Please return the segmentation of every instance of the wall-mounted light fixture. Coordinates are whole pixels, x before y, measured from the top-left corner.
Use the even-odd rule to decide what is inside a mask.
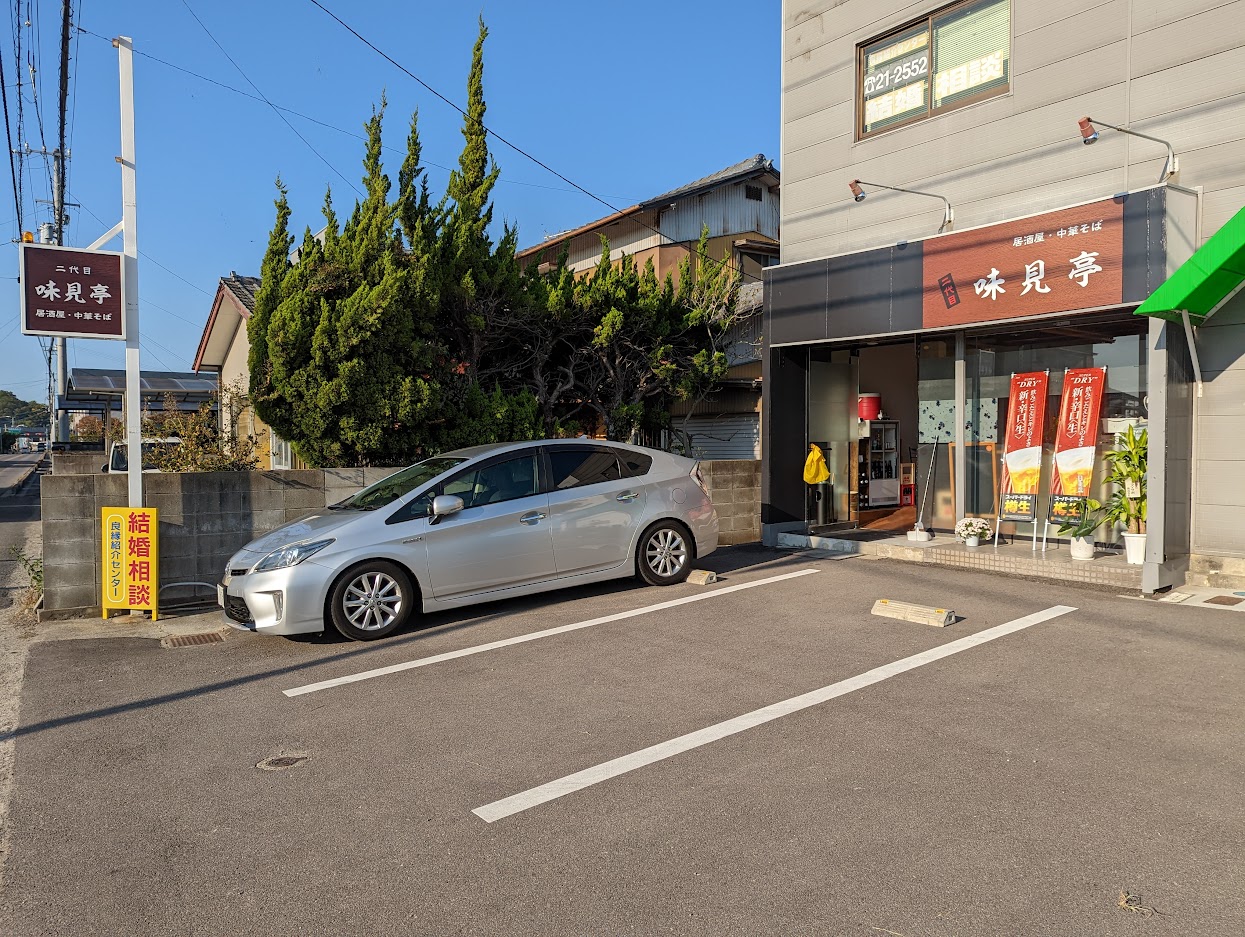
[[[940,199],[944,204],[944,218],[937,233],[941,233],[952,226],[954,219],[954,212],[949,200],[942,196],[931,193],[867,182],[857,179],[849,182],[849,187],[856,202],[862,202],[868,194],[861,187],[865,185],[887,190],[936,198]]]
[[[1164,140],[1130,129],[1113,125],[1100,121],[1095,121],[1087,116],[1082,118],[1078,121],[1084,144],[1088,145],[1098,141],[1099,133],[1094,125],[1097,124],[1102,127],[1165,145],[1167,151],[1167,158],[1158,181],[1162,183],[1177,173],[1179,168],[1178,159],[1171,144]]]

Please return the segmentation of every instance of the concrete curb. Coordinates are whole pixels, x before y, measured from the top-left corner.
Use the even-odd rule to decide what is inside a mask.
[[[919,543],[899,539],[865,540],[861,541],[804,535],[784,532],[777,535],[777,547],[812,551],[827,557],[867,556],[949,568],[982,570],[1044,581],[1112,589],[1141,590],[1140,567],[1125,567],[1093,563],[1071,564],[1024,553],[999,554],[989,547],[980,547],[973,551],[957,548],[949,538]]]

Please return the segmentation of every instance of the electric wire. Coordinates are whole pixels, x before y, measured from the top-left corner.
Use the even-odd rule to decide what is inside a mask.
[[[267,103],[286,113],[319,126],[362,141],[367,141],[365,135],[332,124],[285,106],[266,101],[261,97],[213,78],[204,75],[135,48],[133,54],[253,101]],[[577,192],[573,189],[519,180],[500,178],[498,183],[562,192]],[[433,161],[421,156],[421,165],[438,169],[447,173],[454,172],[453,168]],[[75,31],[104,41],[108,38],[76,24]],[[395,153],[406,153],[402,149],[382,143],[382,149]],[[623,199],[627,196],[609,196]]]
[[[210,31],[190,6],[188,0],[182,0],[183,4],[204,32],[244,79],[274,112],[314,155],[339,177],[350,188],[362,198],[366,198],[365,194],[323,156],[294,126],[285,116],[263,93],[255,83],[251,80]]]
[[[7,92],[7,82],[0,80],[0,102],[2,102],[13,190],[13,194],[15,205],[18,237],[20,240],[23,219],[22,214],[22,207],[18,183],[10,117]],[[4,76],[3,55],[0,52],[0,77]]]
[[[430,93],[462,115],[466,119],[472,119],[467,111],[419,77],[382,50],[317,0],[308,0],[314,5],[375,52],[420,85]],[[604,198],[590,191],[558,171],[537,157],[490,128],[482,121],[478,121],[480,128],[506,146],[572,187],[610,210],[613,215],[623,211]],[[702,253],[701,259],[714,263],[722,263],[729,269],[758,282],[761,278],[746,272],[727,261],[718,261]],[[653,232],[665,241],[670,239],[658,229],[635,217],[634,223]]]

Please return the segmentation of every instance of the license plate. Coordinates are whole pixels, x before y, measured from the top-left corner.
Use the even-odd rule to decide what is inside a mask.
[[[217,588],[218,605],[223,608],[225,607],[225,603],[226,589],[224,585],[218,583],[216,588]]]

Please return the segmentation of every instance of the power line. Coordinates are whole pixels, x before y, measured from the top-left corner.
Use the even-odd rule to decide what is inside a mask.
[[[286,113],[322,127],[351,137],[358,140],[367,140],[366,136],[358,133],[326,122],[320,119],[285,106],[266,101],[261,97],[213,78],[201,74],[135,48],[134,54],[222,89],[254,101],[266,103]],[[531,182],[501,178],[498,183],[543,189],[549,191],[573,192],[577,190]],[[451,167],[421,157],[421,163],[448,173],[454,171]],[[79,25],[75,25],[76,32],[106,41],[110,40]],[[405,153],[397,147],[382,144],[383,149],[396,153]],[[622,198],[626,196],[611,196]]]
[[[214,294],[206,290],[172,270],[141,249],[138,252],[140,256],[164,270],[168,273],[189,286],[209,297],[213,297]],[[80,204],[79,207],[97,221],[100,225],[108,225],[102,219],[85,204]]]
[[[317,0],[308,0],[376,53],[396,67],[440,100],[469,120],[476,120],[481,129],[509,148],[585,195],[609,209],[613,215],[623,211],[604,198],[595,194],[553,168],[532,154],[490,128],[481,121],[471,117],[468,112],[408,69],[378,47]],[[663,238],[667,237],[660,230],[637,218],[634,222]],[[762,279],[737,268],[727,260],[724,265],[742,275],[758,281]],[[701,259],[719,263],[705,254]]]
[[[19,236],[22,229],[22,207],[18,184],[15,157],[13,150],[13,145],[7,93],[7,84],[0,79],[0,101],[3,105],[3,110],[13,189]],[[3,55],[0,53],[0,78],[4,75],[3,60]]]
[[[65,167],[68,156],[66,149],[66,122],[69,75],[69,57],[71,0],[62,0],[62,19],[58,109],[58,148],[59,158],[56,165],[57,178],[56,182],[57,202],[55,206],[56,244],[64,246],[64,213]]]
[[[324,157],[290,122],[281,111],[272,103],[246,74],[208,29],[190,6],[188,0],[181,1],[191,15],[206,34],[244,79],[297,137],[331,170],[362,198],[366,198],[365,194]]]

